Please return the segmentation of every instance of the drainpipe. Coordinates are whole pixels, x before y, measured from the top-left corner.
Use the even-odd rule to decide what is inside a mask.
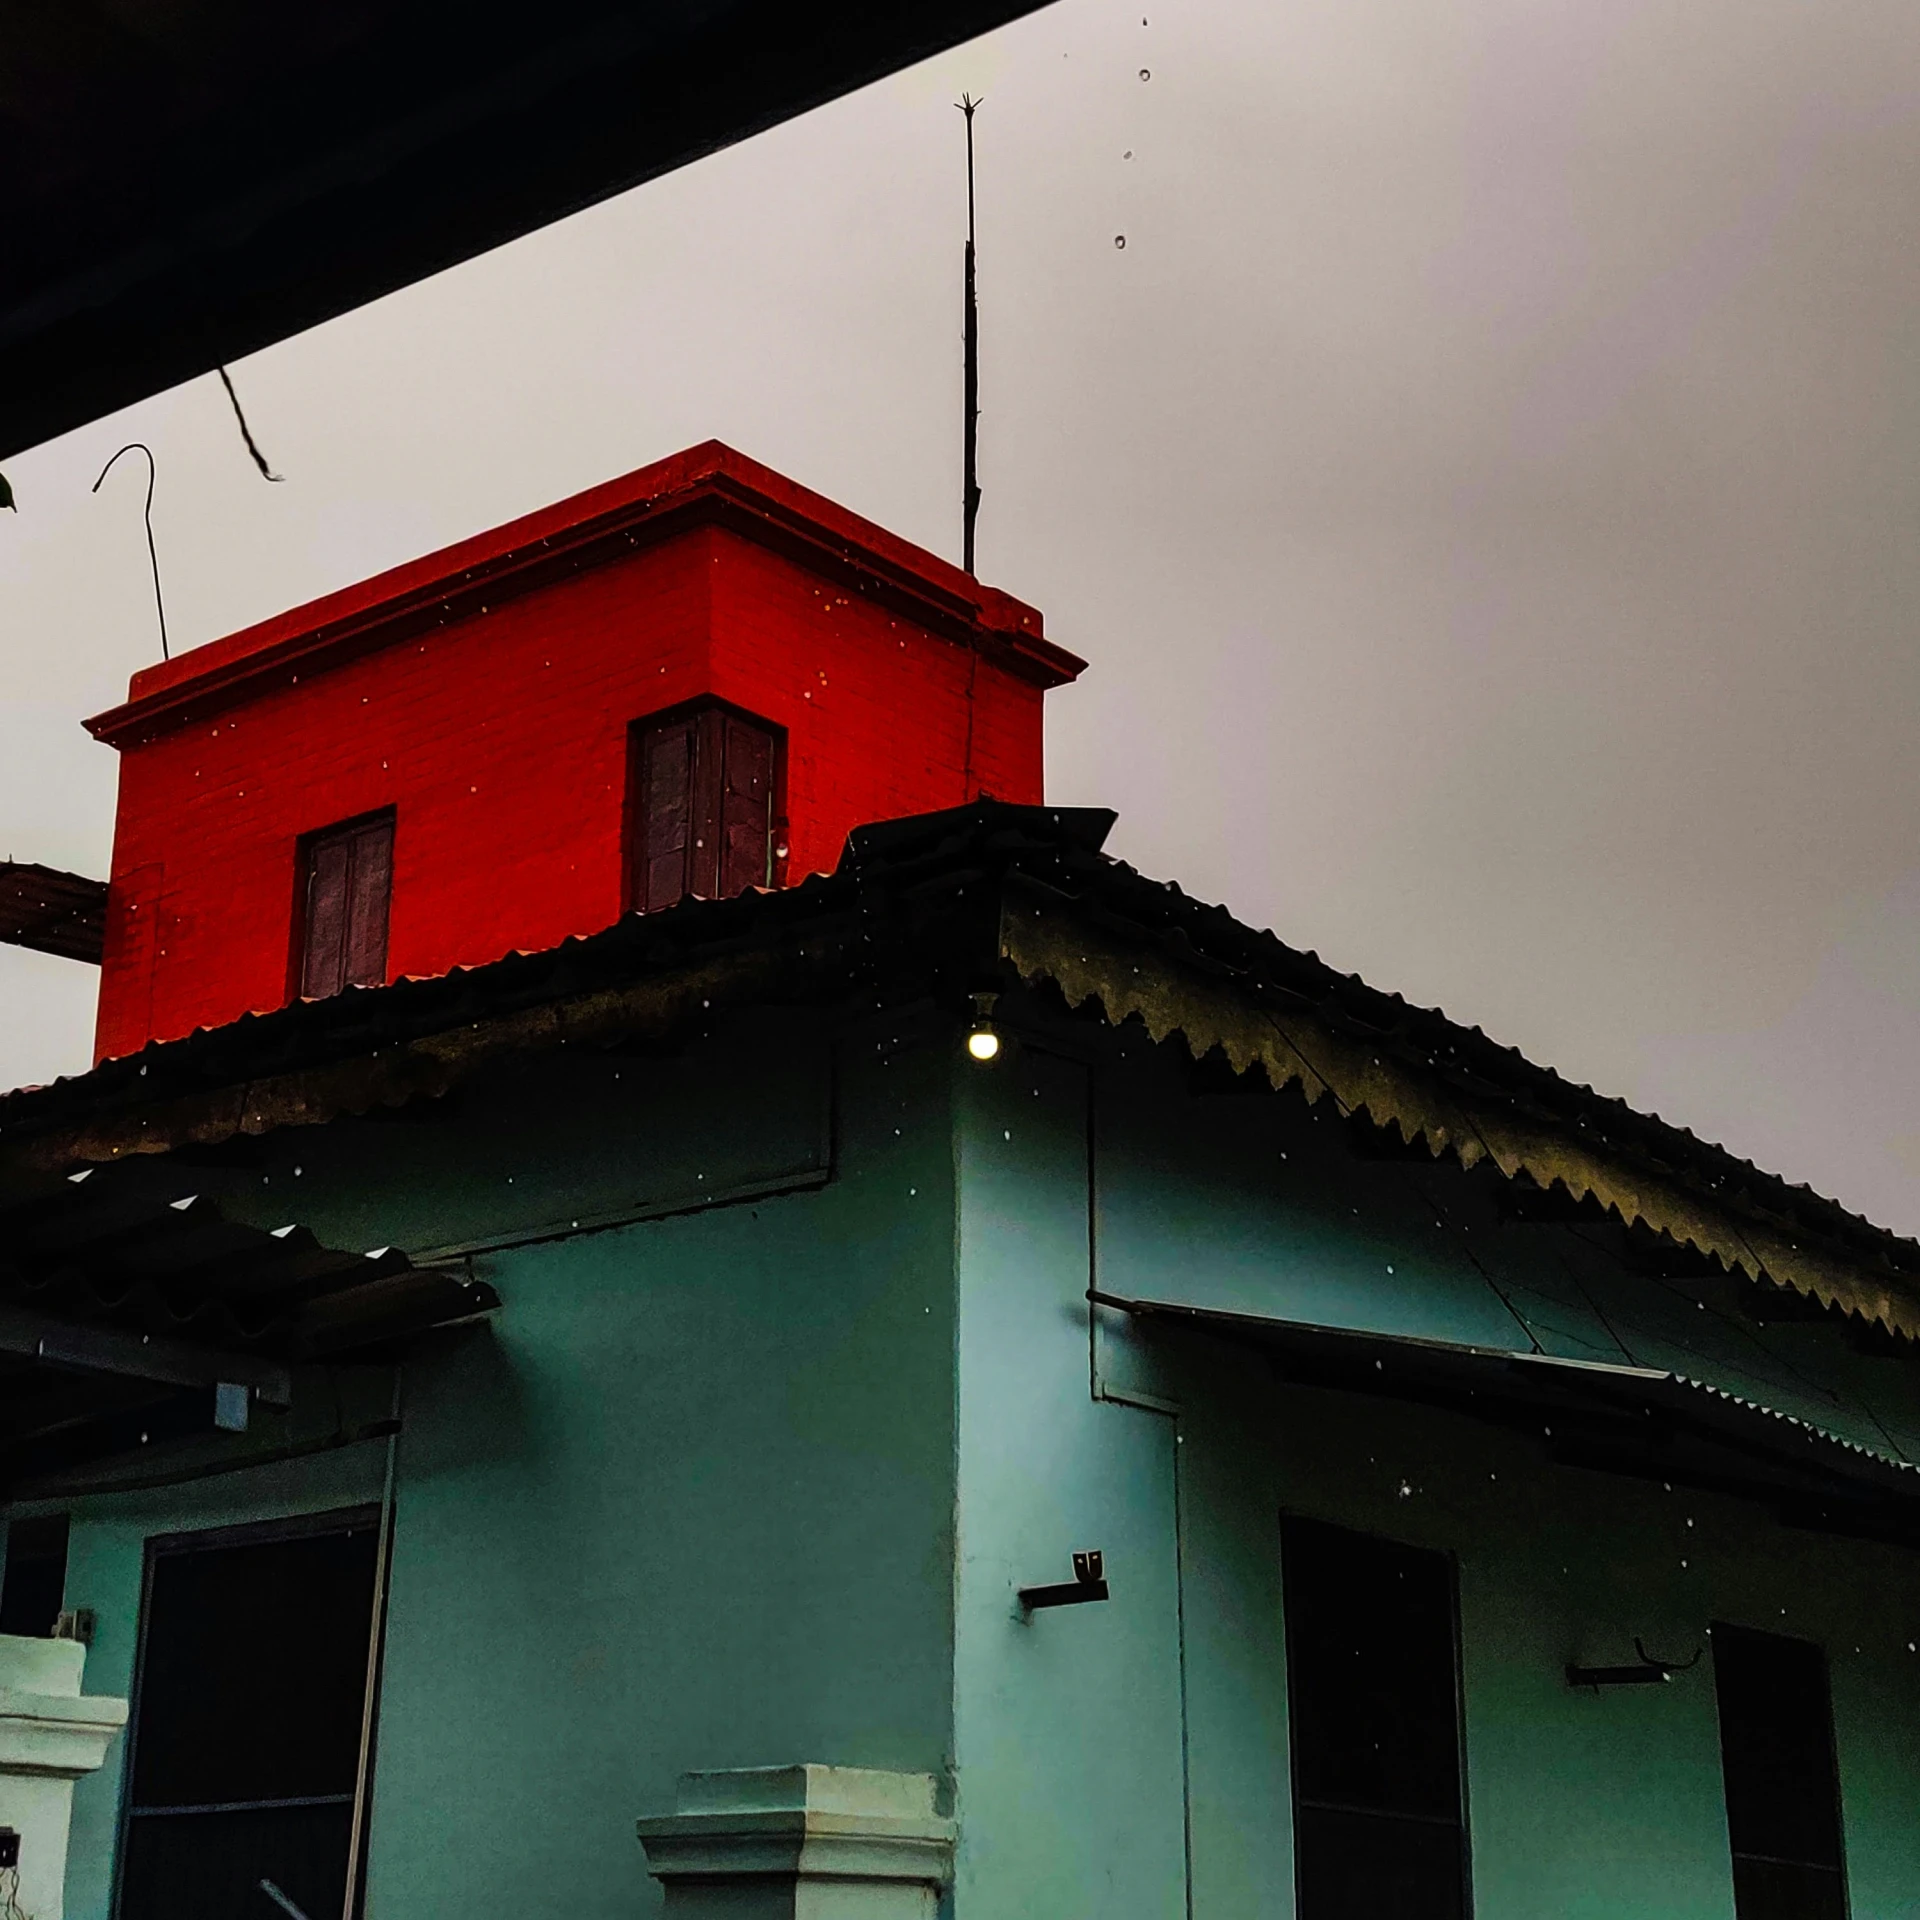
[[[1096,1097],[1096,1067],[1085,1062],[1086,1105],[1085,1116],[1086,1151],[1088,1332],[1090,1396],[1095,1403],[1128,1408],[1172,1421],[1174,1440],[1173,1470],[1175,1583],[1181,1756],[1183,1873],[1186,1920],[1193,1920],[1194,1905],[1187,1652],[1185,1621],[1183,1445],[1179,1404],[1161,1398],[1109,1386],[1100,1371],[1097,1346],[1099,1309],[1092,1296],[1099,1292]]]
[[[371,1782],[373,1734],[376,1722],[395,1504],[395,1483],[401,1407],[402,1373],[395,1365],[380,1517],[371,1621],[363,1693],[362,1720],[354,1786],[347,1871],[342,1920],[356,1920],[365,1857],[365,1833]]]

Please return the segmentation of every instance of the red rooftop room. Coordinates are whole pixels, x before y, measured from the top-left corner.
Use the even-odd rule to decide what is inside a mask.
[[[1045,639],[1037,611],[714,442],[135,674],[127,702],[87,724],[123,755],[95,1050],[102,1059],[304,998],[537,950],[679,900],[789,884],[834,865],[853,826],[993,796],[1027,804],[1042,800],[1042,696],[1084,665]]]

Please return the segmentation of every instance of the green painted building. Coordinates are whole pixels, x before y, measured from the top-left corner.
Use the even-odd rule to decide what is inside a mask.
[[[464,1920],[479,1914],[836,1920],[1542,1920],[1892,1920],[1920,1914],[1920,1247],[1141,876],[1101,851],[1111,815],[979,800],[856,829],[831,873],[640,912],[555,947],[251,1014],[0,1100],[0,1892],[45,1919],[92,1920]],[[905,604],[878,544],[823,622]],[[954,675],[952,744],[975,791],[972,675]],[[352,955],[366,884],[326,906],[307,915]],[[406,818],[385,831],[381,885],[405,887]],[[762,794],[763,856],[790,824]]]
[[[785,892],[683,906],[559,950],[202,1035],[5,1103],[5,1231],[15,1295],[110,1337],[157,1288],[210,1377],[143,1398],[121,1374],[64,1372],[68,1422],[16,1441],[10,1538],[65,1519],[61,1608],[92,1614],[87,1691],[132,1697],[132,1732],[75,1789],[65,1911],[105,1920],[134,1867],[196,1820],[204,1859],[325,1863],[286,1823],[351,1832],[368,1914],[945,1911],[958,1915],[1747,1915],[1920,1912],[1920,1685],[1913,1247],[1137,876],[1097,851],[1105,817],[983,805],[860,832],[837,873]],[[358,1675],[374,1610],[373,1712],[349,1689],[350,1765],[319,1793],[279,1793],[328,1743],[233,1726],[316,1711],[299,1635],[327,1632],[283,1574],[201,1583],[211,1611],[278,1594],[283,1612],[210,1637],[180,1625],[179,1568],[312,1545],[354,1537],[315,1577],[361,1637],[322,1656]],[[150,1698],[232,1754],[189,1802],[136,1791]],[[211,1426],[218,1377],[276,1353],[286,1406],[256,1382],[244,1432]],[[1101,1554],[1105,1596],[1028,1608],[1020,1590],[1074,1584],[1073,1552]],[[1765,1811],[1781,1860],[1759,1854],[1729,1789]],[[165,1876],[140,1880],[141,1912],[183,1912]],[[204,1894],[200,1911],[272,1913],[239,1890]],[[213,1673],[236,1632],[251,1666],[241,1688]],[[312,1913],[337,1878],[279,1890]],[[155,1246],[166,1274],[122,1285]]]

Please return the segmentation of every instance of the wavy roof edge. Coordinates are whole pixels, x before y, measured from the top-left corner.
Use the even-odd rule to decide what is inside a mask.
[[[682,906],[487,965],[249,1016],[52,1083],[0,1096],[0,1147],[77,1161],[335,1117],[438,1092],[475,1060],[577,1040],[592,1042],[774,993],[827,997],[854,984],[854,971],[901,964],[916,938],[902,917],[975,890],[967,914],[938,923],[937,940],[979,949],[955,955],[955,986],[977,985],[982,965],[1057,989],[1070,1009],[1095,1008],[1115,1026],[1137,1019],[1157,1041],[1178,1036],[1197,1059],[1219,1049],[1238,1073],[1253,1069],[1469,1168],[1488,1161],[1504,1175],[1651,1228],[1737,1272],[1920,1339],[1920,1244],[1623,1101],[1574,1082],[1434,1010],[1413,1005],[1104,854],[1110,811],[983,803],[857,829],[837,870],[792,888]],[[992,924],[980,920],[978,880],[998,887]],[[889,913],[899,940],[875,939]]]

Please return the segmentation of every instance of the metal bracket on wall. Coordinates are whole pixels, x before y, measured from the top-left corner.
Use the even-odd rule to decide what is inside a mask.
[[[97,1612],[88,1606],[62,1610],[56,1617],[51,1635],[52,1639],[72,1641],[91,1648],[97,1633]]]
[[[1605,1667],[1590,1667],[1569,1663],[1565,1669],[1567,1684],[1572,1687],[1589,1687],[1597,1691],[1603,1687],[1666,1683],[1674,1674],[1689,1671],[1700,1662],[1702,1650],[1697,1648],[1691,1657],[1683,1662],[1665,1661],[1649,1654],[1637,1635],[1633,1643],[1639,1658],[1637,1664]]]
[[[1018,1599],[1023,1610],[1030,1611],[1043,1608],[1106,1601],[1110,1596],[1104,1573],[1103,1553],[1098,1550],[1081,1550],[1072,1553],[1073,1580],[1066,1583],[1025,1587],[1018,1589]]]

